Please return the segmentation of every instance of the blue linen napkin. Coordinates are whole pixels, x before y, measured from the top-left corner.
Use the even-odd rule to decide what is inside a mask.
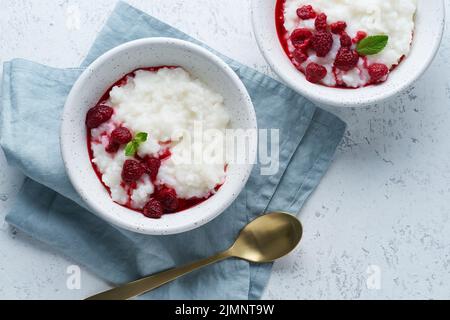
[[[246,187],[229,209],[216,219],[203,227],[183,234],[168,236],[147,236],[132,233],[108,224],[87,210],[72,187],[66,175],[60,153],[58,136],[62,111],[68,93],[83,69],[57,69],[23,60],[14,60],[4,64],[0,117],[0,143],[10,164],[19,167],[27,177],[15,205],[7,216],[7,222],[38,240],[47,244],[83,265],[102,278],[114,284],[121,284],[156,272],[211,255],[231,245],[239,231],[252,219],[270,210],[299,211],[326,171],[345,130],[345,124],[336,117],[318,108],[284,85],[216,52],[233,68],[243,81],[253,99],[260,128],[275,128],[280,130],[280,170],[273,176],[260,176],[260,165],[256,166]],[[256,265],[234,258],[208,267],[178,280],[145,295],[148,299],[260,299],[270,274],[272,264]],[[122,43],[139,38],[161,36],[183,39],[206,46],[166,24],[120,1],[94,44],[82,66],[86,66],[102,53]]]

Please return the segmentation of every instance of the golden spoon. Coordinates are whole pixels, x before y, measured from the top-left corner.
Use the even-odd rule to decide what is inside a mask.
[[[292,215],[281,212],[274,212],[262,216],[254,220],[243,229],[233,246],[227,250],[212,257],[198,261],[188,265],[172,269],[138,280],[125,285],[88,298],[87,300],[124,300],[132,298],[157,288],[186,274],[203,267],[228,258],[234,257],[257,263],[267,263],[278,259],[288,254],[297,246],[301,239],[302,235],[302,226],[299,220]]]

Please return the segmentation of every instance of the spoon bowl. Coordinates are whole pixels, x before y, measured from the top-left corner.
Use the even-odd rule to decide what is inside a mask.
[[[260,263],[265,263],[272,262],[290,253],[299,243],[303,234],[302,226],[299,220],[290,214],[281,212],[275,212],[260,217],[249,224],[242,230],[234,245],[230,249],[231,255],[251,262]]]

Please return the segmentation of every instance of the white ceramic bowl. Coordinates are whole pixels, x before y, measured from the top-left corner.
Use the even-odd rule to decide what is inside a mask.
[[[418,0],[418,8],[417,12],[414,38],[409,56],[391,73],[387,82],[378,85],[355,89],[345,89],[331,88],[310,83],[305,78],[292,64],[280,44],[276,30],[275,17],[275,10],[276,0],[253,0],[252,9],[253,28],[260,50],[271,67],[286,84],[307,98],[317,103],[343,107],[355,107],[366,106],[380,102],[397,94],[405,89],[421,76],[431,63],[437,52],[442,39],[445,23],[445,6],[443,0]]]
[[[242,82],[227,64],[207,50],[191,43],[169,38],[152,38],[129,42],[111,50],[100,57],[84,71],[71,90],[64,109],[61,132],[61,146],[64,163],[70,180],[81,197],[91,209],[103,219],[120,227],[139,233],[157,235],[180,233],[196,228],[210,221],[224,211],[235,199],[246,184],[256,158],[257,138],[251,138],[249,146],[250,151],[246,156],[245,165],[229,164],[226,181],[217,194],[201,204],[181,213],[165,215],[159,220],[149,219],[140,214],[114,203],[96,175],[89,160],[85,121],[87,111],[94,106],[111,85],[127,74],[138,68],[167,65],[180,66],[206,83],[225,98],[225,105],[231,115],[231,128],[256,129],[257,125],[255,112],[250,98]]]

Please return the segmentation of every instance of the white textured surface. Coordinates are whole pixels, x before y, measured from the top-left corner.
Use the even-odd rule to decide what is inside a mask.
[[[450,147],[448,140],[450,133],[450,40],[447,32],[442,47],[435,62],[423,77],[406,93],[387,103],[367,109],[349,110],[330,109],[348,122],[349,129],[329,172],[301,214],[305,229],[305,236],[300,248],[292,255],[276,264],[265,298],[275,299],[360,298],[378,299],[385,298],[450,298],[450,162],[448,158]],[[78,65],[115,4],[112,0],[95,1],[31,0],[12,1],[0,0],[0,28],[2,36],[0,42],[0,60],[5,61],[17,56],[59,67]],[[73,263],[44,246],[13,230],[0,221],[0,298],[77,299],[106,288],[106,284],[83,270],[81,290],[68,290],[66,268]],[[172,0],[135,0],[130,3],[178,27],[226,54],[261,71],[271,73],[258,52],[251,31],[249,1],[235,0],[222,1],[199,0],[192,1]],[[21,177],[17,172],[6,167],[3,155],[0,157],[0,217],[2,221],[20,185]],[[381,290],[368,290],[366,283],[368,275],[367,268],[373,264],[381,269]],[[81,20],[77,24],[77,11]]]

